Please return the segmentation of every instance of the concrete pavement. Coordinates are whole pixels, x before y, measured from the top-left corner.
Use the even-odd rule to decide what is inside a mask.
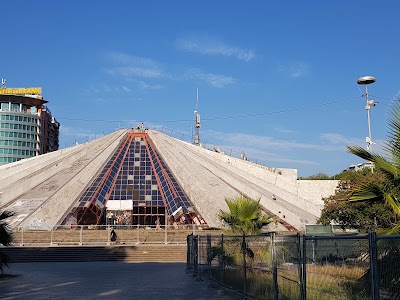
[[[18,276],[0,279],[0,299],[4,300],[19,299],[141,299],[145,300],[160,299],[196,299],[200,300],[225,299],[241,299],[236,295],[230,294],[204,279],[204,281],[199,281],[185,271],[186,263],[135,263],[113,262],[81,262],[69,263],[24,263],[12,264],[9,269],[4,270],[6,274]]]

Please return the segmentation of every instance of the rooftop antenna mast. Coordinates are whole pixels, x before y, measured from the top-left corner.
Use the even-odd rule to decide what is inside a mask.
[[[197,89],[196,104],[196,108],[194,112],[195,116],[195,133],[194,144],[196,145],[200,145],[200,137],[199,133],[200,125],[200,114],[198,112],[198,87]]]

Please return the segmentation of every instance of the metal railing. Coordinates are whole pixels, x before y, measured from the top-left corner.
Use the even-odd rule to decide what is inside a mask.
[[[296,235],[292,236],[280,236],[272,233],[252,236],[232,236],[190,235],[187,239],[187,270],[199,279],[204,276],[228,288],[241,293],[244,298],[249,297],[260,299],[311,299],[320,300],[353,299],[357,300],[400,299],[400,235],[394,236],[378,236],[374,233],[361,236],[340,236],[320,237]]]
[[[186,244],[186,238],[188,234],[195,234],[201,231],[205,231],[207,228],[196,225],[164,225],[154,226],[132,225],[54,225],[48,230],[30,230],[20,227],[14,228],[13,233],[13,241],[12,245],[16,246],[33,245],[114,245],[147,244]],[[116,241],[111,241],[111,231],[114,230],[117,237]]]

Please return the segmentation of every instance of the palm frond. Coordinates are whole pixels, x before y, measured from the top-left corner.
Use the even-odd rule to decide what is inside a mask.
[[[229,209],[229,213],[221,210],[218,215],[220,219],[227,223],[230,227],[232,232],[236,233],[247,234],[251,234],[258,233],[262,227],[272,222],[272,217],[262,214],[260,203],[244,196],[239,197],[234,199],[227,199],[225,200]]]
[[[384,147],[385,152],[391,157],[393,161],[397,162],[397,166],[400,161],[400,106],[399,102],[395,102],[391,109],[391,113],[387,120],[388,130],[387,137],[387,141]]]
[[[351,192],[350,201],[383,201],[390,206],[392,210],[396,215],[400,215],[400,142],[400,101],[395,101],[391,109],[391,113],[387,121],[388,128],[387,139],[383,147],[387,158],[376,154],[371,153],[359,146],[346,146],[349,152],[363,159],[373,162],[377,171],[383,174],[382,180],[375,178],[374,182],[367,182],[352,188]],[[396,224],[388,229],[380,229],[380,233],[389,234],[400,233],[400,224]]]
[[[365,201],[374,200],[374,201],[383,199],[383,193],[380,187],[374,183],[371,183],[367,184],[361,184],[356,186],[352,188],[351,193],[351,195],[349,199],[351,202],[361,201]]]
[[[14,215],[14,212],[10,211],[3,211],[1,212],[0,213],[0,221],[2,221]]]
[[[372,159],[374,159],[373,155],[369,152],[363,148],[359,146],[347,146],[348,152],[349,152],[363,159],[370,161],[375,161]]]
[[[380,235],[395,235],[400,234],[400,224],[398,224],[390,228],[381,228],[377,229],[377,234]]]
[[[393,211],[398,215],[400,215],[400,203],[399,199],[398,199],[392,194],[387,193],[389,194],[384,194],[384,198],[386,203],[389,204]]]
[[[349,199],[352,202],[363,201],[374,200],[378,200],[379,196],[370,191],[366,190],[363,190],[359,191],[355,191]]]
[[[394,124],[391,126],[396,128],[390,128],[388,131],[387,136],[388,138],[385,144],[390,145],[389,149],[387,146],[386,148],[386,152],[391,155],[393,152],[393,150],[399,150],[400,139],[400,135],[399,133],[400,131],[399,124]],[[396,149],[391,149],[394,147]],[[391,120],[388,121],[391,122]]]
[[[361,158],[372,162],[375,164],[375,168],[378,169],[391,179],[398,179],[399,177],[400,171],[398,167],[396,166],[391,162],[385,159],[383,156],[376,154],[371,153],[359,146],[347,146],[348,152],[349,152]]]
[[[0,244],[5,245],[3,246],[8,246],[10,245],[12,241],[12,237],[11,230],[8,224],[8,223],[5,222],[6,219],[14,215],[14,213],[10,211],[2,211],[4,212],[0,212]]]

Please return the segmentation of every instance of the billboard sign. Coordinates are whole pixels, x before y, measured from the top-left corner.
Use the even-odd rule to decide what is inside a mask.
[[[0,95],[41,95],[42,93],[42,88],[38,87],[29,87],[27,88],[0,88]]]

